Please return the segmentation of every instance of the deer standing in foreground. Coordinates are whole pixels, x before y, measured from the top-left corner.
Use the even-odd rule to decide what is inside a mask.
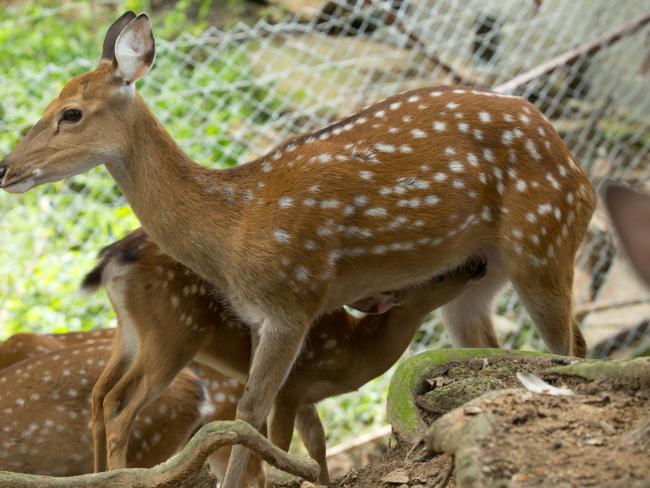
[[[151,238],[169,255],[218,287],[238,315],[255,329],[258,341],[237,416],[259,429],[300,351],[310,325],[321,315],[386,290],[397,290],[423,282],[477,255],[487,260],[487,277],[445,307],[446,326],[455,343],[464,346],[497,346],[490,313],[494,295],[510,280],[549,349],[556,354],[585,355],[585,343],[572,314],[573,261],[594,209],[594,194],[590,182],[550,123],[536,107],[522,98],[462,87],[418,89],[387,98],[322,129],[285,142],[261,158],[235,168],[210,170],[190,160],[163,128],[135,89],[135,82],[147,74],[155,59],[155,44],[149,17],[128,11],[107,30],[98,67],[69,81],[28,134],[0,163],[1,188],[18,193],[105,164]],[[245,447],[235,446],[223,487],[239,487],[249,454]]]
[[[229,311],[229,307],[214,296],[212,285],[161,251],[141,228],[102,250],[100,262],[82,284],[87,291],[104,283],[118,318],[118,327],[111,358],[93,392],[93,433],[95,438],[96,468],[101,471],[105,466],[108,444],[108,468],[124,467],[131,423],[141,407],[153,399],[191,358],[244,382],[249,370],[251,339],[247,326]],[[271,441],[288,451],[295,422],[309,452],[321,468],[320,483],[328,483],[324,432],[314,404],[325,398],[355,390],[386,371],[399,359],[428,313],[457,296],[484,273],[486,264],[476,259],[436,280],[396,293],[398,303],[384,314],[355,318],[342,309],[321,317],[310,329],[303,351],[275,401],[268,428]],[[211,455],[210,460],[214,472],[219,476],[219,460]]]

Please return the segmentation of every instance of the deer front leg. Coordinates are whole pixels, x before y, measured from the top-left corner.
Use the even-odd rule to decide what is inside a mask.
[[[309,320],[297,320],[289,321],[273,320],[266,318],[263,323],[260,332],[259,343],[254,355],[249,375],[244,392],[238,406],[236,418],[246,421],[259,430],[262,426],[278,391],[285,380],[299,352],[309,325]],[[244,474],[250,453],[245,447],[238,445],[233,448],[222,488],[239,488]]]
[[[130,364],[130,358],[126,350],[122,346],[122,342],[118,333],[114,341],[111,356],[107,365],[102,372],[93,388],[92,395],[92,411],[91,430],[93,438],[94,456],[94,472],[106,471],[107,466],[106,435],[106,429],[104,421],[104,401],[106,396],[115,386]]]

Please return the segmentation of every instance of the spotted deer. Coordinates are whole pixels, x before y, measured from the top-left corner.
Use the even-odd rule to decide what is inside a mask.
[[[93,395],[93,429],[98,470],[103,469],[108,445],[108,468],[124,467],[131,423],[142,405],[151,401],[177,371],[193,359],[244,382],[249,369],[251,341],[249,329],[230,309],[223,299],[215,296],[212,285],[161,251],[141,228],[102,250],[100,261],[84,280],[84,289],[93,289],[104,283],[118,318],[118,329],[110,361],[96,385]],[[309,452],[321,467],[321,483],[328,483],[324,432],[314,404],[325,398],[354,390],[388,370],[402,354],[428,313],[458,295],[482,276],[486,264],[474,259],[461,268],[418,286],[393,294],[396,304],[385,313],[357,318],[340,309],[320,318],[310,329],[303,349],[294,368],[277,396],[268,425],[270,439],[280,447],[288,451],[295,423]],[[225,458],[221,455],[210,457],[214,472],[219,473]]]
[[[536,107],[522,98],[465,87],[422,88],[389,97],[322,129],[287,140],[259,159],[230,169],[212,170],[193,162],[162,127],[134,86],[150,69],[155,59],[155,43],[149,17],[128,11],[107,30],[99,66],[70,80],[23,139],[0,163],[1,187],[10,192],[24,192],[40,184],[60,180],[104,163],[149,235],[165,252],[218,287],[239,316],[256,330],[256,348],[237,416],[259,429],[300,351],[309,327],[319,316],[372,295],[421,283],[477,254],[487,260],[487,276],[445,307],[446,325],[455,343],[464,346],[496,346],[490,312],[494,295],[510,280],[551,352],[584,356],[585,344],[572,313],[573,260],[594,209],[594,192],[587,177],[550,123]],[[245,447],[234,448],[224,488],[239,486],[249,453]]]
[[[106,364],[111,346],[111,340],[98,340],[93,344],[83,343],[47,352],[40,352],[0,371],[0,470],[57,476],[71,476],[93,472],[92,437],[88,427],[91,411],[91,392],[94,384]],[[130,467],[150,467],[166,460],[184,445],[196,428],[205,422],[206,407],[212,407],[197,376],[188,369],[184,369],[154,403],[143,409],[134,423],[126,465]]]
[[[71,476],[93,472],[92,438],[88,426],[91,415],[91,391],[108,362],[115,329],[99,329],[94,331],[44,335],[27,333],[17,334],[0,344],[0,363],[5,369],[0,372],[0,385],[13,385],[0,394],[0,414],[3,438],[0,451],[0,469],[55,476]],[[241,383],[214,370],[192,363],[190,368],[183,368],[170,384],[136,416],[131,431],[125,467],[151,467],[164,461],[184,446],[192,432],[202,424],[216,420],[231,420],[235,418],[237,404],[243,391]],[[248,466],[246,481],[248,486],[264,487],[265,473],[257,460]],[[230,450],[223,447],[211,456],[211,468],[217,475],[225,470]]]
[[[47,334],[19,333],[12,336],[0,343],[0,370],[18,362],[48,352],[79,344],[91,344],[97,341],[102,341],[113,337],[113,329],[98,329],[91,332],[74,332],[59,334]]]

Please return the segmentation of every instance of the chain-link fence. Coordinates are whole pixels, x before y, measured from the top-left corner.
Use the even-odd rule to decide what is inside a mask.
[[[517,86],[512,92],[532,100],[549,118],[597,185],[610,178],[648,186],[650,167],[650,28],[640,20],[635,28],[621,29],[628,23],[650,13],[650,0],[339,0],[332,2],[312,0],[304,2],[287,1],[284,18],[236,25],[224,31],[212,27],[199,34],[164,35],[175,30],[166,23],[158,32],[158,54],[155,68],[140,87],[151,107],[183,148],[196,160],[211,166],[231,166],[262,154],[292,134],[313,130],[380,98],[414,87],[450,83],[493,88],[591,42],[589,46]],[[106,326],[112,317],[105,297],[81,297],[75,290],[84,272],[91,269],[96,251],[138,225],[117,188],[102,167],[61,184],[45,186],[19,197],[0,194],[0,338],[20,330],[52,331]],[[69,77],[95,66],[103,30],[116,11],[93,3],[76,3],[34,10],[8,5],[0,22],[0,43],[8,43],[0,55],[0,154],[7,151]],[[598,355],[630,356],[643,353],[648,347],[649,296],[619,254],[604,212],[599,208],[577,262],[575,291],[577,314],[589,344]],[[511,289],[497,301],[498,334],[506,347],[544,348]],[[412,350],[443,346],[450,342],[436,313],[418,335]],[[597,41],[601,36],[619,32],[606,43]],[[165,23],[154,15],[154,27]]]

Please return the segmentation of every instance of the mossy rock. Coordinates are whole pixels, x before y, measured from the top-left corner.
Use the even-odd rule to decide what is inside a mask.
[[[409,358],[401,363],[394,374],[389,387],[387,401],[387,417],[398,437],[410,443],[418,442],[427,426],[421,417],[415,402],[415,395],[423,393],[426,380],[435,369],[451,361],[467,361],[486,358],[506,358],[519,359],[534,356],[550,356],[542,353],[519,351],[506,351],[498,349],[482,348],[469,348],[465,349],[450,349],[425,351]],[[485,389],[488,385],[483,385],[478,391],[488,391],[493,389]]]
[[[643,357],[639,358],[624,360],[593,360],[580,362],[564,366],[558,366],[548,371],[565,376],[575,376],[594,381],[606,381],[622,387],[627,387],[647,389],[650,388],[650,357]]]
[[[454,409],[490,391],[499,390],[506,388],[506,384],[498,379],[493,378],[471,377],[461,379],[440,387],[428,392],[418,399],[418,405],[428,411],[436,415],[441,415]]]

